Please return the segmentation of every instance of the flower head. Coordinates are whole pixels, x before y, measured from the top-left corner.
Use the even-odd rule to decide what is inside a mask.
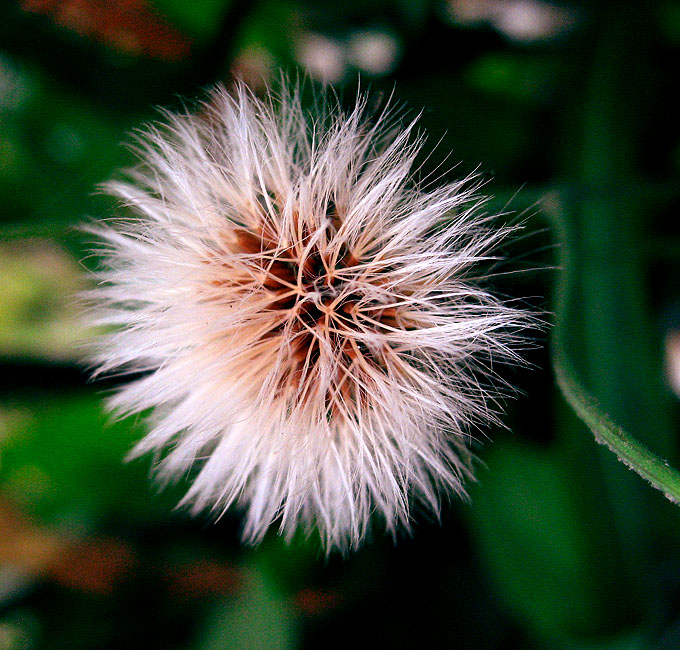
[[[138,140],[139,165],[122,181],[107,186],[135,215],[94,228],[106,243],[99,287],[92,291],[98,323],[116,327],[98,339],[96,361],[98,372],[145,372],[114,395],[109,405],[124,414],[151,409],[149,432],[133,453],[158,452],[158,472],[167,479],[197,469],[185,503],[222,514],[233,503],[245,509],[244,539],[256,543],[275,520],[288,537],[300,527],[318,529],[327,548],[357,546],[376,512],[390,531],[409,526],[411,504],[418,502],[437,512],[442,492],[464,494],[463,482],[471,473],[469,443],[472,429],[493,419],[490,361],[517,358],[513,348],[526,315],[475,285],[470,272],[508,232],[482,213],[471,179],[430,189],[420,187],[411,170],[422,143],[411,124],[397,132],[385,112],[371,123],[362,102],[348,115],[327,99],[322,112],[305,113],[296,88],[262,102],[240,86],[232,96],[218,87],[196,114],[168,115],[165,125],[148,128]]]

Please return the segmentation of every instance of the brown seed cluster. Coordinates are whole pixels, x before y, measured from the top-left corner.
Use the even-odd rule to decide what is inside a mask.
[[[367,274],[365,261],[346,246],[332,247],[327,245],[342,225],[342,219],[333,205],[325,216],[323,237],[314,238],[310,229],[297,212],[292,215],[293,235],[287,243],[265,226],[236,228],[230,232],[229,252],[239,255],[238,270],[229,262],[229,273],[211,283],[213,287],[240,286],[242,293],[257,291],[260,297],[265,296],[266,311],[271,314],[271,322],[259,333],[259,341],[252,346],[255,354],[264,349],[277,353],[284,344],[288,347],[288,357],[279,380],[279,389],[283,395],[293,396],[298,405],[315,396],[315,381],[320,375],[319,360],[326,349],[334,357],[335,375],[324,397],[329,415],[335,416],[352,401],[365,403],[373,383],[371,376],[377,371],[399,373],[398,367],[387,358],[392,349],[386,343],[376,344],[374,334],[410,328],[399,308],[390,304],[385,292],[369,296],[362,289],[362,283],[380,287],[380,280]],[[270,346],[273,341],[280,345]]]

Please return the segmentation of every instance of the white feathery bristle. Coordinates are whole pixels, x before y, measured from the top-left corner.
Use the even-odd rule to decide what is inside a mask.
[[[159,476],[170,480],[196,469],[185,503],[221,514],[234,503],[244,510],[244,541],[259,542],[274,521],[288,538],[298,529],[318,530],[327,549],[358,547],[375,515],[390,532],[409,527],[414,502],[437,512],[443,494],[464,494],[464,481],[471,476],[470,432],[495,419],[492,361],[516,361],[520,331],[530,320],[526,313],[494,297],[470,279],[470,272],[509,231],[482,213],[474,178],[425,190],[414,180],[412,166],[423,144],[412,123],[397,131],[389,110],[370,121],[361,97],[354,111],[344,114],[331,99],[306,114],[297,88],[285,89],[262,102],[241,85],[231,94],[217,87],[196,114],[166,115],[166,123],[147,128],[135,146],[141,164],[105,188],[135,215],[91,228],[103,241],[99,285],[88,294],[95,322],[106,329],[96,342],[96,373],[144,372],[110,399],[110,407],[123,415],[151,409],[149,432],[132,453],[157,452]]]

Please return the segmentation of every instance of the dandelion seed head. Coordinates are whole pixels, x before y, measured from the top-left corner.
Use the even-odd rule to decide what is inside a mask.
[[[328,97],[310,113],[304,110],[298,87],[259,100],[239,85],[232,94],[217,87],[196,113],[167,114],[163,124],[149,127],[137,138],[138,166],[105,187],[133,214],[92,227],[103,243],[99,285],[88,294],[96,324],[107,328],[95,344],[96,373],[142,372],[113,396],[108,405],[122,415],[150,410],[148,432],[132,453],[156,452],[159,476],[166,481],[194,471],[184,504],[219,515],[235,504],[244,511],[243,540],[257,544],[274,522],[289,539],[299,529],[318,530],[327,549],[358,547],[376,518],[391,532],[410,527],[414,503],[437,513],[444,494],[465,495],[464,482],[472,476],[470,441],[473,431],[496,420],[492,361],[518,361],[517,344],[529,317],[473,282],[472,274],[509,231],[483,212],[473,178],[424,189],[414,176],[414,160],[424,144],[413,122],[396,131],[388,109],[371,121],[361,96],[354,110],[346,114]]]

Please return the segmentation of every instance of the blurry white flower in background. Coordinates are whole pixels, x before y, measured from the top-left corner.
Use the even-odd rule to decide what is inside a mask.
[[[483,26],[487,23],[512,40],[523,42],[546,40],[561,35],[574,25],[577,20],[577,15],[574,8],[537,0],[448,0],[449,13],[455,22],[464,26]]]
[[[669,386],[678,397],[680,397],[680,331],[676,329],[669,329],[666,334],[664,344],[666,376]]]
[[[251,90],[256,91],[264,90],[270,81],[275,64],[274,58],[270,52],[265,48],[260,46],[251,45],[242,49],[237,55],[233,61],[231,71],[234,78],[239,80],[246,84]]]
[[[322,83],[338,83],[353,69],[374,77],[386,75],[395,69],[399,61],[400,45],[395,36],[385,30],[373,29],[353,32],[347,39],[337,39],[314,33],[304,34],[298,42],[296,54],[298,62],[313,79]]]
[[[399,45],[395,37],[385,31],[374,30],[355,32],[348,41],[348,59],[350,63],[363,72],[373,75],[386,75],[393,71],[398,63]]]
[[[314,79],[323,83],[338,83],[345,74],[346,65],[344,48],[339,42],[319,34],[310,33],[302,36],[298,42],[296,55],[299,63],[310,75]]]

